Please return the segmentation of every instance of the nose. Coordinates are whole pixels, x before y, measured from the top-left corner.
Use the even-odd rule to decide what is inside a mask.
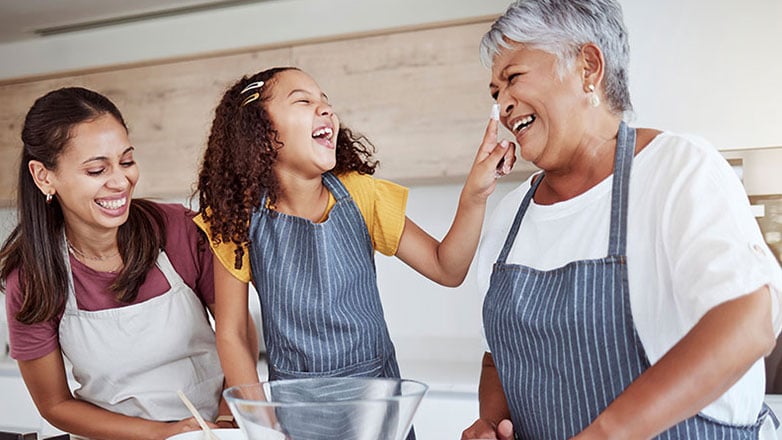
[[[496,102],[499,104],[500,109],[500,113],[502,117],[508,117],[512,112],[514,108],[514,100],[506,90],[500,91],[498,94]]]
[[[126,173],[124,167],[114,167],[113,171],[106,182],[106,186],[112,189],[124,190],[130,186],[130,178]]]
[[[319,115],[324,116],[332,116],[333,114],[333,110],[332,106],[328,103],[326,102],[322,102],[318,107],[317,111]]]

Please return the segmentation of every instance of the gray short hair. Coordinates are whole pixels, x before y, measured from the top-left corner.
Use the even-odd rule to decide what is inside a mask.
[[[517,0],[509,6],[505,13],[495,21],[490,30],[483,36],[480,46],[481,63],[490,68],[494,58],[503,48],[508,48],[515,42],[553,54],[557,57],[561,73],[573,63],[582,45],[592,42],[602,50],[605,60],[604,91],[611,110],[617,113],[628,113],[632,111],[628,83],[629,47],[627,31],[624,24],[621,6],[617,0]]]

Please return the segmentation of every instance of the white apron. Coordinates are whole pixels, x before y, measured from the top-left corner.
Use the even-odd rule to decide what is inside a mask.
[[[217,414],[223,377],[215,344],[215,337],[202,304],[194,292],[184,282],[171,264],[165,253],[161,250],[156,263],[168,282],[171,289],[162,295],[140,303],[118,308],[96,311],[78,310],[69,259],[65,259],[69,277],[69,291],[65,309],[59,328],[59,342],[63,355],[73,364],[73,376],[80,386],[74,391],[75,397],[116,413],[158,421],[174,421],[192,417],[177,395],[177,390],[182,390],[206,420],[214,420]]]

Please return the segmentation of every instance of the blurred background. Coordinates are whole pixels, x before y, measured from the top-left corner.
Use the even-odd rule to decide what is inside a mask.
[[[73,84],[95,89],[111,98],[125,115],[142,175],[135,195],[188,204],[213,110],[226,87],[243,75],[279,65],[296,65],[316,77],[345,124],[367,135],[375,145],[381,164],[377,175],[411,187],[408,215],[431,234],[442,238],[451,223],[461,188],[489,115],[488,71],[479,64],[477,50],[480,37],[508,4],[509,0],[135,0],[1,0],[0,7],[0,239],[4,240],[16,220],[13,207],[22,118],[36,97],[52,89]],[[622,0],[631,46],[630,90],[635,109],[633,124],[701,135],[726,152],[765,151],[782,144],[782,95],[778,87],[782,66],[776,45],[782,40],[781,1]],[[455,438],[477,415],[477,383],[483,349],[480,324],[482,298],[472,273],[461,287],[452,290],[435,285],[394,259],[377,255],[377,265],[387,321],[398,352],[403,376],[428,382],[432,387],[415,422],[421,438]],[[50,430],[37,416],[12,360],[0,360],[0,426]],[[515,172],[503,179],[488,208],[535,170],[530,164],[518,163]],[[779,182],[753,195],[758,205],[779,199],[782,190]],[[779,173],[780,166],[744,172],[764,181]],[[765,222],[778,230],[780,209],[764,209]],[[0,355],[3,359],[4,319],[0,313]],[[766,240],[779,242],[780,234],[771,230]]]

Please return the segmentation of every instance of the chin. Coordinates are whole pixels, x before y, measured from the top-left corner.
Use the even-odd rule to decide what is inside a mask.
[[[103,210],[99,209],[95,216],[95,222],[106,228],[110,229],[117,228],[122,225],[126,223],[129,217],[129,204],[121,212],[115,213],[107,212]]]

